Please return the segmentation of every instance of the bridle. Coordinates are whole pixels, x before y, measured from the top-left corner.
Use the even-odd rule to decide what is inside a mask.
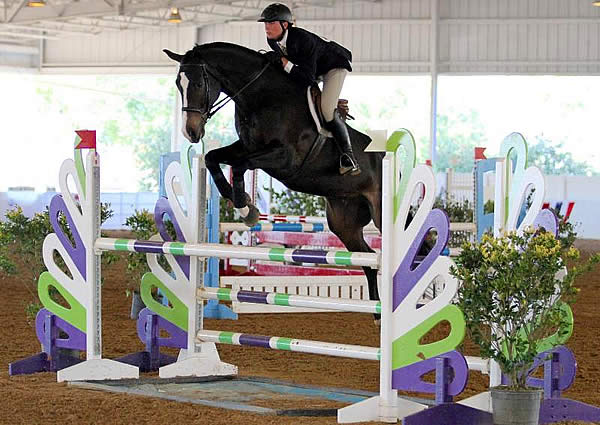
[[[184,72],[186,68],[199,67],[201,71],[203,81],[206,87],[205,94],[205,102],[206,108],[203,110],[199,108],[187,106],[182,108],[182,112],[195,112],[201,114],[204,122],[206,122],[228,103],[239,95],[259,78],[266,70],[270,64],[268,61],[265,66],[246,84],[232,96],[228,96],[213,105],[209,105],[210,99],[210,81],[208,76],[209,74],[218,81],[218,79],[214,74],[209,71],[207,64],[182,64],[179,69],[179,73]],[[192,79],[188,80],[193,84],[196,84]]]

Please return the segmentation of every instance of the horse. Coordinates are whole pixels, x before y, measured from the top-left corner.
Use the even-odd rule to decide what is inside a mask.
[[[224,105],[223,100],[215,103],[222,92],[235,102],[235,126],[239,139],[230,145],[209,151],[205,156],[205,163],[222,197],[231,201],[244,219],[245,224],[254,225],[258,220],[258,212],[244,189],[244,173],[248,170],[261,169],[291,190],[325,197],[327,222],[330,230],[338,237],[350,252],[374,252],[363,238],[363,229],[371,220],[381,232],[382,208],[382,152],[363,152],[372,139],[347,125],[355,154],[362,170],[361,174],[354,176],[338,174],[338,153],[335,140],[327,140],[323,143],[311,114],[307,99],[307,86],[292,80],[281,67],[270,63],[261,53],[235,44],[216,42],[196,46],[183,55],[163,50],[170,58],[180,63],[176,83],[182,100],[183,134],[191,143],[197,143],[204,137],[206,121]],[[368,281],[370,300],[378,300],[377,271],[368,267],[362,267]],[[220,168],[220,163],[231,166],[233,187],[228,182]]]

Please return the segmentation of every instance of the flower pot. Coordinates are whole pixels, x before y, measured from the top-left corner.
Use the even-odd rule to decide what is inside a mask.
[[[540,408],[543,391],[542,389],[535,389],[515,391],[504,387],[493,387],[491,391],[493,415],[493,421],[494,425],[538,425]]]

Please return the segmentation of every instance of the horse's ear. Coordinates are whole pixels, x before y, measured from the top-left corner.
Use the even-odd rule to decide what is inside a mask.
[[[171,50],[165,49],[163,49],[163,51],[167,56],[173,60],[179,62],[180,64],[184,56],[170,51]]]

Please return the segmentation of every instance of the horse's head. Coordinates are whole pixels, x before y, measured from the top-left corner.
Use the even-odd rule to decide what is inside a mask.
[[[206,63],[202,62],[200,58],[194,55],[192,50],[183,56],[165,49],[164,52],[172,59],[180,63],[176,84],[181,95],[182,103],[182,130],[185,137],[192,143],[196,143],[205,135],[205,125],[211,115],[210,111],[212,106],[218,98],[221,91],[221,84],[210,72]]]

